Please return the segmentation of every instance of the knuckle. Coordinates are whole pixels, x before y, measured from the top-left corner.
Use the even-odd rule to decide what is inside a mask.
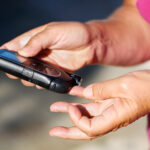
[[[134,74],[133,73],[129,73],[128,75],[122,77],[120,81],[120,88],[123,90],[129,90],[132,84],[130,83],[133,83],[135,80],[136,79]]]
[[[56,32],[60,27],[60,25],[61,27],[63,23],[61,22],[53,22],[49,23],[47,27],[44,29],[51,32],[54,31]]]
[[[96,99],[97,98],[103,97],[104,91],[104,86],[101,84],[94,84],[92,89],[93,91],[93,95]]]
[[[133,85],[136,85],[131,83],[135,83],[138,84],[140,81],[141,76],[145,75],[146,73],[143,71],[135,71],[137,72],[133,72],[129,73],[121,78],[121,82],[120,83],[121,89],[126,90],[132,89]]]
[[[150,71],[148,70],[141,70],[139,71],[133,72],[131,73],[134,78],[137,79],[141,79],[141,76],[143,78],[144,77],[148,77],[149,78]]]
[[[97,137],[88,137],[88,140],[91,141]]]
[[[96,132],[95,129],[91,128],[89,128],[86,132],[86,133],[89,137],[93,138],[97,136],[98,136],[97,130]]]
[[[33,38],[28,42],[28,43],[26,47],[31,48],[36,46],[37,44],[38,37],[37,36]]]
[[[95,134],[91,131],[86,132],[87,135],[92,138],[93,137],[95,137]]]

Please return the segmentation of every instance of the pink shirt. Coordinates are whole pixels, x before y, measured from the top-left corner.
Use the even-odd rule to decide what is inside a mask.
[[[150,0],[138,0],[137,3],[137,7],[140,13],[143,17],[144,19],[150,23]]]
[[[138,0],[137,3],[137,7],[142,17],[149,23],[150,23],[150,0]],[[148,116],[148,131],[149,143],[150,141],[150,113]]]

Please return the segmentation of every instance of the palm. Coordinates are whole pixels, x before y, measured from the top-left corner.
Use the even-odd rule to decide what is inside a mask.
[[[77,104],[75,103],[57,102],[51,106],[51,111],[58,112],[67,112],[69,115],[75,126],[70,128],[58,127],[51,129],[50,134],[54,136],[70,139],[91,139],[100,136],[124,126],[128,125],[137,119],[149,113],[150,108],[149,107],[149,98],[150,96],[149,91],[150,87],[149,82],[150,80],[149,75],[149,71],[137,71],[120,77],[115,79],[93,84],[85,88],[81,87],[75,87],[69,92],[73,95],[80,96],[89,99],[93,100],[95,103],[82,104],[80,103]]]
[[[104,134],[117,129],[123,126],[125,126],[137,119],[136,113],[137,114],[136,109],[131,109],[130,103],[129,100],[117,98],[113,99],[109,99],[104,101],[100,101],[97,103],[89,103],[85,104],[77,103],[72,103],[72,104],[64,102],[57,102],[51,106],[51,110],[55,112],[68,112],[71,119],[75,125],[75,127],[68,128],[62,127],[56,127],[52,129],[51,128],[50,134],[52,135],[56,133],[60,133],[56,136],[69,139],[74,139],[79,140],[84,139],[84,140],[96,138],[98,136],[104,135]],[[134,106],[134,104],[131,105]]]
[[[45,58],[45,56],[41,58],[43,60],[49,62],[47,63],[52,63],[66,70],[70,71],[74,71],[79,69],[88,64],[92,61],[93,53],[93,51],[91,51],[90,47],[87,46],[87,47],[81,50],[76,50],[72,51],[66,50],[55,50],[49,51],[48,55]]]

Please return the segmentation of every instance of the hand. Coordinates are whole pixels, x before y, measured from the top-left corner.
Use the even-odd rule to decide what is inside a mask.
[[[91,62],[93,58],[94,52],[95,51],[91,50],[92,46],[90,42],[92,42],[92,37],[90,36],[91,30],[90,32],[90,27],[86,24],[81,23],[77,22],[54,22],[34,29],[23,34],[9,42],[3,45],[1,48],[6,48],[10,50],[14,50],[16,51],[21,55],[27,57],[31,57],[35,56],[40,53],[41,55],[40,59],[47,61],[65,69],[65,70],[74,71],[79,69],[85,65],[90,63]]]
[[[90,21],[86,23],[72,22],[62,22],[50,23],[40,27],[34,29],[26,33],[3,45],[1,48],[6,48],[10,50],[18,51],[22,55],[28,57],[35,56],[40,53],[42,54],[40,58],[41,59],[48,62],[58,66],[66,70],[73,71],[77,70],[81,68],[86,65],[95,64],[120,65],[132,65],[140,63],[150,59],[150,53],[149,49],[150,45],[149,38],[150,40],[150,27],[142,18],[137,11],[135,7],[135,1],[134,3],[128,0],[127,2],[110,17],[104,21]],[[23,81],[24,84],[28,85],[33,86],[33,84]],[[47,49],[47,52],[45,56],[45,49]]]
[[[69,71],[73,71],[77,70],[86,65],[91,63],[94,56],[94,43],[92,40],[90,28],[87,24],[85,24],[77,22],[62,22],[60,23],[50,23],[27,32],[22,35],[3,45],[1,48],[5,48],[10,50],[14,50],[26,57],[36,56],[36,55],[40,53],[41,54],[39,59],[40,59],[49,63],[51,63],[64,69]],[[35,85],[26,81],[22,80],[23,83],[28,86],[33,86]],[[8,75],[10,78],[14,78],[15,80],[15,77]]]
[[[62,138],[68,139],[83,140],[87,140],[92,139],[105,134],[109,132],[114,131],[122,127],[126,126],[134,121],[150,112],[150,91],[149,93],[150,85],[150,71],[137,71],[139,72],[134,72],[118,78],[104,82],[93,84],[85,88],[81,87],[74,87],[70,92],[70,94],[83,97],[92,100],[93,102],[85,104],[78,103],[56,102],[50,107],[51,111],[56,112],[65,112],[69,114],[70,118],[75,126],[70,128],[62,127],[55,127],[50,130],[50,135]]]

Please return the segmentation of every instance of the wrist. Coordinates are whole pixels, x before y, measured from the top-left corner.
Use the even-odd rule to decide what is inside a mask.
[[[102,20],[98,21],[100,20],[97,20],[93,21],[95,20],[87,22],[86,23],[89,28],[90,35],[91,39],[90,44],[91,49],[93,52],[93,58],[90,63],[93,64],[103,64],[103,61],[107,50],[108,44],[107,35],[106,28],[107,30],[107,25],[106,21]]]
[[[150,45],[150,25],[145,22],[140,15],[137,10],[136,7],[125,5],[124,6],[120,8],[111,15],[107,20],[97,21],[90,21],[86,23],[90,28],[90,32],[92,39],[93,44],[94,42],[94,55],[92,63],[104,64],[109,65],[118,65],[125,66],[137,64],[145,61],[149,59],[150,59],[150,53],[149,49]],[[130,51],[130,55],[128,55],[129,53]]]

